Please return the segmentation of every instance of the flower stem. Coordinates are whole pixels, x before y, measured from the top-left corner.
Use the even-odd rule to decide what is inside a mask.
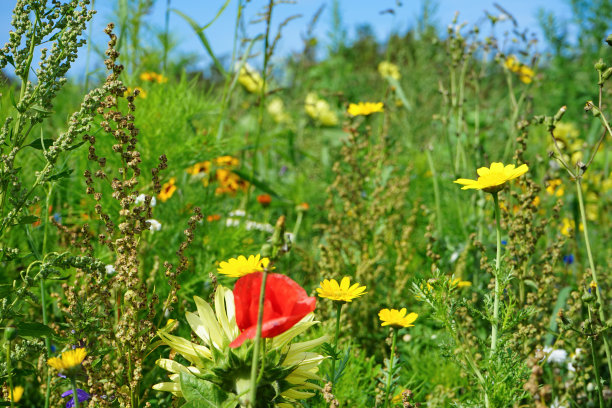
[[[390,356],[389,361],[389,368],[388,372],[386,388],[385,393],[385,407],[389,407],[389,396],[391,389],[391,385],[393,374],[395,354],[396,343],[397,337],[397,330],[394,326],[392,329],[393,333],[392,334],[392,343]]]
[[[496,191],[493,195],[495,208],[497,248],[495,268],[495,276],[494,303],[493,316],[491,340],[491,355],[496,351],[496,346],[498,334],[499,304],[499,279],[501,256],[501,236],[500,213],[498,194]]]
[[[336,326],[334,342],[334,353],[337,353],[338,340],[340,327],[340,322],[341,310],[343,303],[338,301],[336,308],[337,315],[336,318]],[[332,362],[330,380],[335,384],[335,366],[337,355],[333,355]]]
[[[598,368],[600,364],[599,359],[596,352],[595,347],[594,339],[592,335],[589,335],[589,343],[591,350],[595,379],[597,386],[598,395],[600,408],[604,408],[604,403],[601,380],[600,379]],[[589,321],[592,322],[591,306],[588,306]]]
[[[252,361],[250,386],[249,393],[249,405],[254,408],[256,399],[257,389],[257,372],[261,338],[265,292],[265,288],[268,270],[264,268],[260,290],[259,304],[256,334],[254,341],[254,348]]]
[[[76,377],[74,375],[72,376],[71,377],[72,391],[73,391],[72,395],[74,403],[74,408],[79,408],[79,404],[78,397],[76,381]]]
[[[585,208],[581,185],[581,177],[576,177],[576,186],[579,205],[586,249],[593,282],[597,285],[596,292],[596,297],[597,301],[600,305],[598,309],[600,322],[604,323],[607,321],[606,318],[603,305],[605,304],[602,298],[601,292],[598,285],[597,274],[594,263],[589,239],[587,218]],[[612,375],[612,360],[608,336],[602,336],[607,363],[610,374]],[[598,370],[596,366],[594,370]]]

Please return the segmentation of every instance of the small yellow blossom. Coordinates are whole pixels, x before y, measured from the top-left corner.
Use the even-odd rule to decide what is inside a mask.
[[[383,106],[384,106],[382,102],[375,103],[369,102],[359,102],[358,104],[350,103],[348,109],[348,113],[352,116],[367,116],[373,113],[382,112],[384,110]]]
[[[519,62],[515,56],[509,56],[504,62],[504,66],[510,71],[514,73],[518,74],[519,78],[523,83],[528,84],[532,82],[535,75],[534,71],[529,67]]]
[[[311,118],[319,123],[324,126],[333,126],[337,125],[338,121],[336,113],[331,109],[330,105],[326,101],[319,98],[315,93],[312,92],[307,95],[305,102],[305,111]]]
[[[162,83],[166,83],[168,80],[168,78],[161,74],[160,74],[153,72],[145,72],[140,75],[140,79],[144,81],[151,82]]]
[[[200,162],[195,164],[191,166],[186,169],[186,172],[191,175],[197,175],[203,173],[207,173],[210,171],[210,167],[211,165],[210,161],[203,161],[205,162]]]
[[[276,97],[271,99],[267,107],[268,112],[275,122],[280,124],[285,123],[291,123],[291,117],[285,110],[283,101],[278,97]]]
[[[418,318],[418,314],[413,312],[407,315],[406,316],[407,310],[405,307],[400,310],[394,309],[388,309],[384,308],[379,313],[379,317],[381,321],[381,326],[392,326],[397,328],[404,327],[410,327],[415,325],[411,324]]]
[[[16,386],[11,390],[9,390],[9,400],[15,403],[19,402],[24,392],[24,387],[20,386]]]
[[[396,80],[400,80],[400,74],[398,66],[390,62],[386,61],[383,61],[379,63],[378,67],[378,71],[381,76],[386,77],[390,77]]]
[[[472,286],[472,282],[468,281],[464,281],[460,279],[462,278],[455,278],[455,279],[451,281],[451,287],[455,287],[460,288],[468,287]]]
[[[502,189],[506,182],[521,176],[528,171],[528,167],[525,163],[517,168],[512,164],[504,166],[503,163],[495,162],[491,164],[490,168],[482,167],[477,170],[479,176],[477,180],[465,179],[459,179],[454,181],[455,183],[463,185],[462,190],[473,189],[483,190],[489,193],[495,193]]]
[[[246,62],[240,69],[238,78],[238,82],[250,93],[260,93],[264,84],[263,79],[259,73],[251,66]]]
[[[133,95],[135,91],[138,91],[139,92],[138,97],[144,99],[147,97],[147,93],[143,88],[136,86],[138,87],[130,88],[132,87],[127,87],[127,89],[124,94],[125,97]]]
[[[162,202],[166,202],[169,198],[171,198],[177,189],[176,184],[175,186],[176,178],[172,177],[168,182],[164,183],[159,194],[158,193],[158,197]]]
[[[368,292],[365,292],[366,287],[356,283],[350,285],[350,277],[344,277],[339,284],[334,278],[330,280],[326,279],[320,283],[320,287],[316,289],[319,297],[327,298],[334,301],[346,302],[350,302],[354,299],[359,297]]]
[[[238,278],[256,272],[260,272],[267,268],[270,262],[268,257],[261,258],[260,254],[255,255],[251,255],[247,258],[242,255],[237,258],[232,258],[227,261],[224,261],[219,264],[218,273],[234,278]]]
[[[560,197],[564,195],[564,187],[563,187],[561,179],[553,179],[548,181],[546,186],[546,190],[549,195],[555,195],[556,197]]]
[[[61,372],[70,370],[81,365],[87,354],[86,348],[77,348],[75,349],[66,351],[62,353],[60,357],[52,357],[47,360],[47,364]]]

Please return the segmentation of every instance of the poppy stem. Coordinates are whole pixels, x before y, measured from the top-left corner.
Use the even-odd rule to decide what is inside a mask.
[[[76,378],[73,374],[71,377],[72,391],[73,391],[72,395],[74,403],[74,408],[79,408],[78,394],[77,391]]]
[[[392,337],[392,341],[391,352],[389,360],[389,367],[387,375],[387,381],[385,393],[385,407],[389,407],[389,397],[390,393],[393,374],[395,354],[396,343],[397,337],[397,330],[394,326],[392,329],[393,332]]]
[[[336,380],[335,369],[335,363],[338,358],[337,351],[338,340],[340,327],[340,322],[341,310],[343,303],[338,301],[337,306],[336,326],[334,342],[334,355],[332,359],[332,362],[330,380],[335,384]]]
[[[249,392],[249,405],[254,408],[257,394],[257,379],[258,365],[262,328],[263,314],[264,308],[265,288],[268,272],[267,268],[264,268],[262,276],[262,280],[260,289],[260,293],[258,311],[258,316],[256,334],[254,341],[254,346],[251,371],[251,382]]]
[[[496,191],[493,195],[495,210],[496,226],[497,248],[494,280],[495,278],[494,299],[493,320],[492,324],[491,347],[491,354],[495,353],[498,334],[499,306],[499,280],[501,257],[501,236],[500,213],[498,194]]]

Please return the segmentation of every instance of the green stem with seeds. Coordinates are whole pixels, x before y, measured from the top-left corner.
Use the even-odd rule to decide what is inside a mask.
[[[603,308],[604,302],[598,284],[597,272],[594,263],[590,242],[588,231],[588,226],[581,184],[581,176],[576,177],[576,192],[578,199],[583,230],[585,245],[593,282],[598,286],[595,291],[597,301],[600,305],[598,309],[600,322],[601,321],[604,325],[607,320]],[[608,336],[604,335],[602,336],[607,363],[610,374],[612,375],[612,362],[610,346]],[[595,371],[597,371],[597,367],[595,367]]]

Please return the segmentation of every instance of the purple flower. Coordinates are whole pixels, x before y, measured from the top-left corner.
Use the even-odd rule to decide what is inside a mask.
[[[574,263],[574,255],[572,254],[568,254],[570,255],[564,255],[563,257],[563,261],[566,265],[570,265]]]
[[[79,404],[88,400],[91,399],[91,395],[89,394],[85,391],[81,389],[77,388],[77,396]],[[73,408],[75,405],[74,398],[70,398],[68,402],[66,404],[66,408]],[[72,390],[68,390],[61,395],[62,399],[68,396],[72,396],[73,392]]]

